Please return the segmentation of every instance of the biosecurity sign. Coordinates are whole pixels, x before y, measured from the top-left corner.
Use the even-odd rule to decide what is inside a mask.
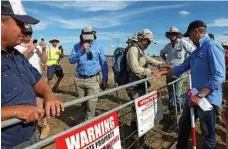
[[[119,130],[117,113],[115,112],[108,115],[89,124],[83,126],[71,132],[59,137],[60,138],[56,138],[56,148],[59,149],[111,149],[109,148],[116,149],[120,149],[121,147]]]

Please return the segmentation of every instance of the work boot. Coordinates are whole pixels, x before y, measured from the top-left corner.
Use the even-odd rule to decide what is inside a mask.
[[[49,124],[44,125],[41,129],[40,138],[41,140],[47,138],[50,132],[50,128]]]

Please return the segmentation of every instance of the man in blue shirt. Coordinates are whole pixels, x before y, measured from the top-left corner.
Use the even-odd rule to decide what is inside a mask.
[[[108,79],[108,67],[106,59],[104,53],[103,48],[95,42],[96,36],[96,32],[91,29],[93,28],[89,27],[85,27],[84,29],[83,27],[80,37],[80,42],[75,45],[74,46],[72,50],[69,59],[69,63],[73,64],[77,63],[77,67],[75,71],[75,76],[76,88],[79,98],[81,98],[88,95],[93,95],[100,92],[100,87],[104,90],[106,88]],[[86,114],[85,120],[86,119],[87,120],[92,118],[95,117],[95,111],[96,105],[98,98],[96,98],[82,103],[82,105]],[[102,71],[102,76],[103,76],[100,86],[99,84],[99,72]]]
[[[195,108],[195,117],[199,118],[200,122],[201,130],[201,136],[203,137],[203,141],[201,149],[216,149],[215,131],[215,127],[218,110],[221,106],[222,102],[222,83],[225,79],[225,61],[224,59],[225,55],[223,47],[215,41],[210,39],[206,34],[206,24],[200,20],[196,20],[189,24],[187,31],[184,35],[185,37],[189,37],[197,48],[181,65],[177,66],[172,69],[168,71],[168,75],[179,75],[191,69],[192,81],[192,87],[198,89],[199,93],[192,97],[189,101],[184,107],[184,111],[180,120],[179,129],[180,129],[178,137],[177,145],[177,149],[187,149],[188,143],[189,133],[191,129],[190,106]],[[213,107],[213,109],[208,111],[204,111],[198,106],[204,96]]]
[[[4,149],[21,149],[26,147],[34,143],[38,140],[35,135],[37,120],[41,118],[45,115],[48,117],[52,116],[54,117],[60,115],[60,110],[64,111],[63,103],[58,100],[56,96],[55,97],[48,85],[42,77],[40,73],[34,68],[22,54],[14,48],[16,45],[20,45],[22,41],[23,34],[21,33],[25,31],[25,24],[37,24],[39,21],[26,14],[22,5],[19,0],[17,1],[1,1],[1,44],[1,121],[13,118],[17,118],[22,120],[23,122],[2,129],[1,136],[1,148]],[[45,110],[36,106],[36,97],[37,95],[44,98]],[[43,44],[41,48],[45,48],[45,44]]]

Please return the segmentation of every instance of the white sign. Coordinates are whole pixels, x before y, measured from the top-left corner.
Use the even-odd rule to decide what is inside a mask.
[[[55,139],[57,149],[121,149],[121,143],[120,138],[118,121],[118,117],[116,112],[114,112],[102,118],[83,126],[82,127],[75,130],[57,138]]]
[[[156,91],[154,91],[152,92],[147,94],[136,99],[135,102],[136,112],[137,116],[138,130],[138,136],[140,137],[146,133],[152,128],[153,128],[155,124],[159,123],[163,118],[163,110],[162,101],[160,98],[160,93]]]

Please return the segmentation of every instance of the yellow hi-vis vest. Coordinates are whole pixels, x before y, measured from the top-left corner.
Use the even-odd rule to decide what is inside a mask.
[[[47,59],[47,64],[48,66],[55,65],[59,65],[60,51],[57,45],[56,48],[52,46],[50,46],[46,49]]]

